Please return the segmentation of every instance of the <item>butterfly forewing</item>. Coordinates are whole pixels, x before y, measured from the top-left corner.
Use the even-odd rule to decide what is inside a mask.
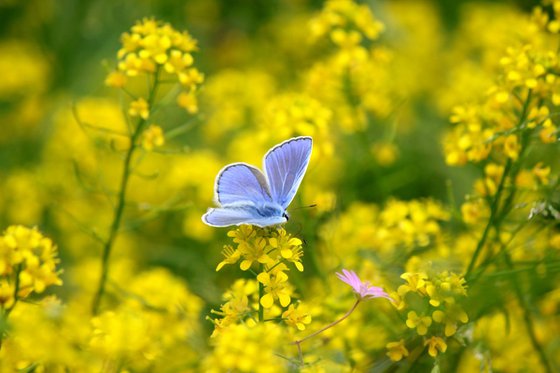
[[[221,205],[225,205],[242,201],[250,201],[258,204],[272,201],[269,189],[267,185],[266,179],[261,171],[256,168],[244,163],[234,163],[221,170],[217,177],[216,182],[215,194],[217,200]]]
[[[310,159],[312,148],[312,137],[298,137],[286,141],[274,147],[265,155],[264,162],[265,171],[269,185],[270,194],[274,202],[280,204],[284,209],[288,207],[294,197],[305,174]]]

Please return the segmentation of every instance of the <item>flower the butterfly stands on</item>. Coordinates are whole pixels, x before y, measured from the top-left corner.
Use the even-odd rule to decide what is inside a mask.
[[[203,215],[202,220],[208,225],[216,227],[223,227],[246,224],[264,227],[285,223],[288,219],[287,208],[293,199],[305,174],[312,152],[312,137],[303,136],[289,139],[271,148],[264,157],[263,163],[264,173],[257,168],[245,163],[234,163],[226,166],[218,173],[215,184],[215,202],[220,207],[208,209],[207,213]]]

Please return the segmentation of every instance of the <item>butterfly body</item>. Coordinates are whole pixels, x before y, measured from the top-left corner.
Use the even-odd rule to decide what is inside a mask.
[[[255,167],[244,163],[233,163],[223,168],[218,174],[215,185],[215,202],[219,207],[210,209],[201,219],[208,225],[221,227],[233,225],[249,224],[262,227],[285,223],[289,218],[286,210],[296,193],[305,173],[311,155],[312,145],[312,137],[297,137],[286,141],[272,148],[264,157],[264,173]]]

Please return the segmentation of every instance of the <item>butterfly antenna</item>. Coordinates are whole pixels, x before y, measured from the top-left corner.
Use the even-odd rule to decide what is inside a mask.
[[[290,210],[293,210],[291,211],[298,210],[299,210],[307,208],[313,208],[317,207],[317,204],[311,204],[309,205],[296,207]]]

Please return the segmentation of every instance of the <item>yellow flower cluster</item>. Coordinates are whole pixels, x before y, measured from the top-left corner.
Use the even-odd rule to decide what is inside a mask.
[[[193,66],[194,60],[192,53],[197,50],[196,40],[186,31],[180,32],[176,30],[169,24],[159,22],[153,19],[144,19],[132,27],[130,31],[123,34],[121,39],[122,47],[117,53],[118,61],[118,67],[116,71],[110,73],[105,81],[108,86],[126,89],[129,78],[145,75],[154,75],[157,81],[155,85],[161,81],[175,81],[180,83],[183,88],[177,99],[179,105],[192,114],[198,111],[196,96],[197,87],[204,81],[203,75]],[[137,111],[142,118],[147,119],[147,113],[148,107],[147,103],[142,105],[143,110]],[[139,102],[136,106],[140,106]]]
[[[57,371],[66,369],[83,372],[94,372],[104,370],[120,370],[143,371],[150,369],[161,370],[168,366],[169,361],[174,361],[176,365],[190,364],[198,358],[194,348],[200,332],[199,315],[202,308],[202,300],[190,292],[183,281],[162,268],[155,268],[130,277],[122,272],[131,271],[116,261],[117,268],[122,270],[116,278],[126,284],[126,288],[118,289],[123,298],[119,305],[92,317],[89,310],[90,293],[79,287],[79,295],[66,304],[53,297],[48,297],[36,303],[23,302],[10,313],[8,336],[3,341],[0,351],[0,371],[15,371],[19,369],[37,369],[47,371]],[[81,267],[78,274],[83,284],[74,281],[74,285],[89,286],[89,272]],[[93,266],[91,270],[97,272],[98,266]]]
[[[501,312],[485,315],[477,320],[474,324],[471,346],[466,349],[461,362],[461,372],[467,372],[490,368],[496,371],[518,371],[547,372],[527,335],[523,319],[523,312],[515,302],[502,305],[509,311],[505,313]],[[539,337],[549,341],[557,336],[548,336],[547,328],[553,328],[552,334],[556,333],[558,322],[547,323],[539,322],[536,325]],[[512,365],[511,355],[524,357]],[[558,364],[558,356],[551,355],[551,360]]]
[[[541,143],[548,144],[557,141],[557,128],[550,113],[560,104],[560,96],[558,92],[560,82],[555,72],[560,67],[556,47],[560,39],[557,33],[556,20],[550,18],[542,9],[537,7],[531,22],[521,25],[527,33],[521,33],[500,58],[497,78],[494,79],[494,84],[488,87],[485,97],[477,103],[456,106],[449,120],[455,125],[445,141],[446,162],[450,165],[463,165],[469,162],[475,163],[488,160],[502,163],[508,159],[515,161],[525,149],[532,136],[539,137]]]
[[[163,131],[161,127],[155,124],[151,124],[142,134],[142,141],[141,141],[143,149],[151,152],[154,148],[163,146],[165,142],[165,137],[164,139]]]
[[[62,281],[59,277],[60,271],[56,268],[59,261],[57,248],[50,239],[45,237],[35,228],[29,228],[22,226],[9,226],[0,238],[0,310],[11,310],[19,299],[27,298],[32,293],[40,294],[44,292],[47,287],[54,285],[62,285]]]
[[[288,362],[283,358],[279,347],[285,339],[283,331],[281,327],[272,323],[261,323],[253,325],[233,325],[217,335],[212,341],[214,348],[213,352],[207,356],[203,363],[204,372],[223,372],[227,371],[264,373],[273,372],[280,372],[287,371]]]
[[[218,311],[212,309],[212,313],[220,317],[215,319],[207,318],[213,323],[215,327],[213,335],[215,336],[225,329],[232,325],[239,324],[254,325],[257,323],[256,314],[258,308],[259,296],[259,289],[258,282],[253,280],[237,279],[228,291],[225,292],[223,298],[226,302],[221,305]],[[300,331],[305,330],[306,326],[311,323],[311,317],[306,306],[301,303],[296,304],[292,303],[285,311],[281,313],[281,317],[285,324]],[[276,308],[268,310],[268,316],[272,316],[276,317],[280,316],[280,310]]]
[[[336,45],[333,53],[315,63],[305,75],[305,89],[313,97],[318,99],[325,105],[333,109],[335,121],[342,131],[352,133],[367,128],[369,124],[368,116],[385,117],[393,110],[392,101],[397,95],[387,83],[391,78],[388,69],[391,59],[391,53],[384,48],[372,45],[384,28],[383,24],[375,18],[370,9],[365,5],[360,5],[350,0],[333,0],[326,3],[322,11],[310,23],[311,35],[316,39],[327,37]]]
[[[333,155],[333,141],[331,133],[332,122],[331,124],[332,111],[308,95],[304,94],[285,94],[274,97],[271,101],[264,109],[261,130],[276,141],[300,135],[305,135],[313,137],[314,141],[314,145],[313,154],[317,153],[318,157],[329,157]]]
[[[224,329],[232,325],[245,323],[249,325],[253,325],[257,322],[254,317],[257,308],[258,300],[258,285],[257,281],[251,280],[238,279],[233,284],[228,291],[224,293],[223,298],[226,302],[221,305],[219,311],[212,310],[212,313],[221,317],[214,319],[209,318],[215,326],[213,337]]]
[[[357,263],[348,262],[355,252],[362,251],[371,251],[388,258],[395,253],[402,251],[408,252],[416,247],[427,247],[439,244],[443,237],[441,223],[449,220],[449,212],[439,203],[430,199],[405,201],[392,200],[387,203],[381,211],[378,206],[359,203],[353,204],[341,215],[328,221],[321,228],[320,235],[325,245],[331,249],[334,254],[344,256],[346,266],[356,267]]]
[[[303,255],[302,246],[302,242],[300,239],[293,237],[282,228],[261,228],[249,225],[240,225],[242,226],[228,232],[228,236],[233,238],[233,241],[236,245],[235,249],[230,245],[225,246],[223,253],[226,259],[219,263],[216,269],[218,272],[225,264],[234,264],[241,260],[240,269],[244,271],[249,270],[255,264],[262,264],[267,271],[273,270],[273,273],[265,272],[263,276],[270,280],[270,274],[275,278],[277,274],[282,273],[288,269],[286,263],[292,263],[299,271],[303,271],[303,266],[301,259]],[[278,278],[284,278],[281,274]]]
[[[215,332],[237,323],[249,321],[253,325],[257,320],[256,314],[260,304],[267,312],[267,317],[280,317],[288,325],[299,330],[304,330],[306,325],[312,321],[304,306],[292,304],[293,289],[288,280],[289,265],[293,265],[300,273],[304,269],[301,261],[303,253],[301,240],[292,236],[282,228],[261,228],[249,225],[242,225],[237,228],[228,232],[228,236],[232,238],[236,246],[226,245],[223,250],[224,260],[218,264],[216,271],[221,270],[226,264],[234,264],[240,261],[240,268],[244,271],[250,271],[256,274],[256,281],[237,280],[231,289],[224,297],[225,303],[221,305],[220,310],[212,313],[219,315],[220,319],[212,320],[216,328]],[[276,302],[282,307],[278,309]],[[281,308],[285,309],[282,313]]]
[[[384,29],[384,25],[375,19],[369,7],[363,4],[358,4],[350,0],[329,0],[325,4],[321,12],[311,22],[311,29],[312,37],[316,38],[320,38],[327,35],[334,44],[342,48],[351,48],[357,46],[364,40],[375,40]]]
[[[406,327],[415,330],[417,335],[424,337],[424,346],[428,346],[428,352],[430,356],[435,357],[441,352],[445,352],[447,348],[446,339],[455,335],[460,325],[468,322],[468,316],[459,303],[467,295],[465,281],[463,277],[447,271],[430,275],[424,272],[406,272],[400,276],[407,282],[399,286],[396,292],[392,293],[391,297],[397,301],[395,305],[398,310],[406,313]],[[408,351],[402,340],[397,342],[391,342],[387,344],[387,354],[393,361],[397,361],[408,355]]]

